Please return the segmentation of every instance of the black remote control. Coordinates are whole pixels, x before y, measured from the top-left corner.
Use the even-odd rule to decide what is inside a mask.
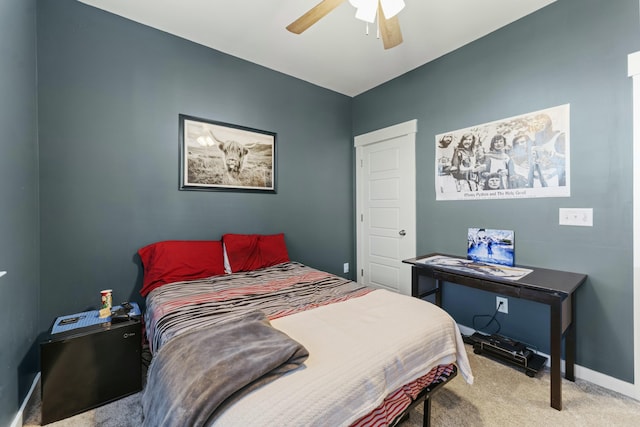
[[[62,326],[75,323],[79,321],[80,319],[86,317],[84,316],[80,316],[76,317],[69,318],[63,319],[61,319],[58,323],[59,326]]]

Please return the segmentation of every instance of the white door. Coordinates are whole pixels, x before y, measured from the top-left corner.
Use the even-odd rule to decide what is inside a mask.
[[[411,266],[402,263],[403,259],[416,257],[415,151],[415,135],[418,121],[413,120],[404,123],[355,137],[356,156],[357,226],[357,236],[358,282],[364,285],[387,289],[409,295],[411,291]]]

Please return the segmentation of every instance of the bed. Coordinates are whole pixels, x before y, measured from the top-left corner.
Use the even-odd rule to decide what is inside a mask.
[[[221,241],[170,241],[154,243],[139,250],[145,276],[141,292],[146,298],[145,327],[150,349],[153,355],[142,400],[145,424],[149,426],[315,426],[378,426],[395,425],[416,405],[424,401],[424,424],[429,425],[430,396],[459,373],[470,384],[474,381],[457,323],[445,312],[429,302],[379,289],[366,287],[341,277],[289,260],[283,235],[245,235],[225,234]]]

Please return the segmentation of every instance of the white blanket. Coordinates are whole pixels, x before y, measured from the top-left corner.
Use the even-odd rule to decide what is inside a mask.
[[[310,355],[304,366],[252,392],[226,410],[215,422],[214,426],[347,426],[376,408],[388,394],[423,375],[436,365],[455,362],[461,374],[470,385],[474,381],[463,342],[455,321],[445,312],[431,303],[384,290],[376,290],[364,296],[298,313],[272,321],[272,326],[284,332],[307,348]]]

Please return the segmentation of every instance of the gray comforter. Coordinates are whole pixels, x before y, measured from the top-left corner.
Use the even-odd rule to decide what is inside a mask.
[[[210,327],[193,330],[175,337],[167,343],[155,354],[148,373],[148,378],[142,399],[145,427],[203,426],[212,422],[216,416],[237,399],[254,389],[300,366],[308,358],[308,352],[302,345],[283,333],[273,328],[262,312],[253,311]]]

